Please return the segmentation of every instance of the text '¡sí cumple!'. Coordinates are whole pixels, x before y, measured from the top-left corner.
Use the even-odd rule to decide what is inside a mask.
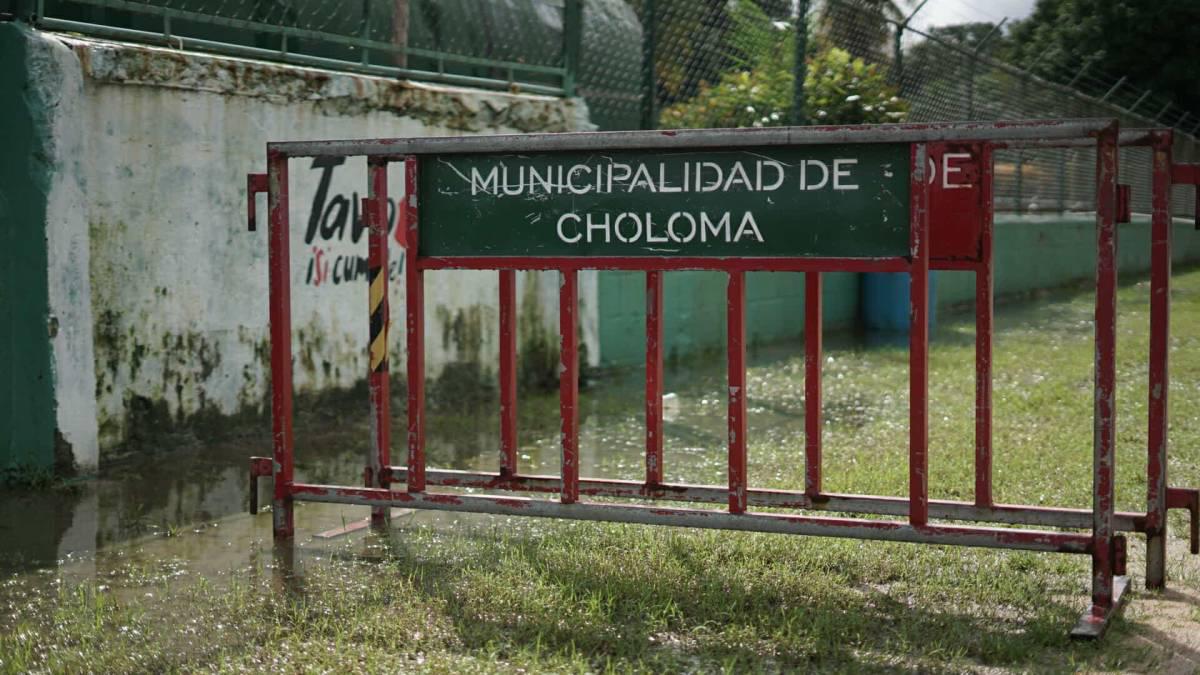
[[[538,200],[554,195],[614,195],[638,193],[668,194],[749,192],[764,193],[793,189],[807,192],[824,190],[853,191],[860,189],[854,174],[858,160],[851,157],[828,160],[805,159],[789,165],[769,158],[720,164],[710,161],[647,162],[586,164],[581,163],[540,166],[502,163],[483,169],[472,167],[469,175],[459,174],[470,183],[471,195],[488,194],[499,198],[512,197]],[[557,238],[566,244],[593,243],[667,243],[764,241],[752,210],[718,212],[678,210],[656,218],[649,212],[600,212],[567,210],[554,219]]]

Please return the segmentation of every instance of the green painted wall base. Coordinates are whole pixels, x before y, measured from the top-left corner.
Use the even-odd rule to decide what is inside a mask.
[[[1095,278],[1095,218],[1080,215],[1061,217],[1000,217],[996,223],[996,296],[1003,297]],[[664,290],[665,324],[665,353],[670,359],[722,348],[725,342],[725,274],[713,272],[679,272],[666,274]],[[644,274],[627,272],[602,272],[599,276],[599,317],[602,366],[635,366],[644,363]],[[747,331],[750,342],[767,343],[796,338],[803,334],[804,300],[804,275],[796,273],[754,273],[747,276]],[[858,274],[828,274],[824,295],[825,325],[832,330],[854,327],[860,316],[860,282]],[[1121,273],[1145,273],[1149,268],[1149,219],[1136,217],[1133,223],[1119,225],[1118,257]],[[948,307],[974,302],[974,275],[968,272],[937,272],[937,306]],[[1200,261],[1200,235],[1189,222],[1177,221],[1173,232],[1174,260],[1178,263]]]
[[[725,305],[727,274],[719,272],[672,272],[664,276],[664,354],[670,359],[722,348],[726,337]],[[645,274],[636,272],[600,272],[599,277],[599,319],[602,366],[624,366],[644,363],[645,357]],[[804,275],[800,273],[760,273],[747,274],[747,338],[750,344],[765,344],[798,337],[804,332]],[[827,275],[823,294],[826,326],[841,328],[851,325],[856,318],[859,292],[859,275],[850,272]]]
[[[52,173],[48,116],[54,112],[41,97],[41,89],[34,80],[38,68],[31,61],[31,32],[19,24],[0,22],[0,101],[0,132],[4,141],[4,161],[0,163],[0,471],[19,469],[48,469],[54,465],[55,417],[50,339],[48,333],[49,302],[46,215]]]

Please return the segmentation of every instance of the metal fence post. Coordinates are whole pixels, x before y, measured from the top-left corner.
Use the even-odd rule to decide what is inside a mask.
[[[642,12],[643,38],[643,67],[642,72],[643,82],[642,117],[641,128],[646,129],[653,129],[657,127],[657,71],[656,67],[657,47],[657,21],[656,0],[643,0]]]
[[[975,75],[978,59],[982,49],[991,38],[997,34],[1006,22],[1008,17],[1004,17],[1001,21],[992,28],[976,45],[970,57],[971,59],[969,68],[967,86],[967,114],[966,119],[972,119],[974,116],[975,108],[974,103]]]
[[[576,97],[576,90],[577,76],[580,62],[583,8],[583,0],[565,0],[564,11],[563,36],[563,90],[566,97]]]
[[[807,74],[806,54],[807,50],[807,17],[809,6],[809,0],[800,0],[798,8],[795,30],[795,60],[793,72],[794,76],[794,86],[791,121],[793,125],[799,126],[807,124],[806,99],[804,88]]]

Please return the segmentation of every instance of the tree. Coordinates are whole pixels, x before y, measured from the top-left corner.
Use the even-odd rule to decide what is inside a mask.
[[[869,62],[878,62],[887,58],[895,29],[891,22],[899,22],[905,18],[905,9],[911,4],[911,0],[824,0],[818,15],[819,37],[839,46],[852,54]]]
[[[1031,17],[1015,23],[1011,31],[1011,57],[1017,63],[1059,80],[1077,73],[1086,66],[1093,71],[1127,77],[1129,86],[1135,89],[1152,90],[1157,97],[1174,100],[1176,104],[1190,111],[1200,111],[1200,87],[1196,87],[1196,70],[1200,60],[1200,3],[1195,0],[1039,0]],[[1093,85],[1092,94],[1102,95],[1101,85]],[[1089,86],[1083,77],[1077,84],[1085,89]]]
[[[727,57],[734,66],[720,75],[715,84],[703,84],[695,96],[664,109],[659,123],[662,128],[693,128],[767,126],[781,126],[789,123],[794,87],[794,25],[772,20],[753,3],[741,0],[730,4],[731,27],[727,42]],[[898,97],[878,65],[868,63],[835,46],[824,45],[808,62],[805,86],[808,119],[819,124],[852,124],[902,121],[908,105]]]

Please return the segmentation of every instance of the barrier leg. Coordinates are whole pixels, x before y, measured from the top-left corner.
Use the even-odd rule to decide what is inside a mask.
[[[1171,233],[1170,196],[1172,153],[1172,140],[1170,131],[1154,132],[1152,147],[1151,297],[1150,302],[1148,471],[1147,476],[1147,535],[1146,588],[1161,589],[1165,587],[1168,431],[1170,279],[1171,273]]]
[[[992,154],[990,146],[985,146],[981,160],[982,170],[981,182],[984,218],[982,223],[980,261],[976,269],[976,371],[975,432],[975,505],[981,507],[990,507],[994,502],[992,482],[993,418],[993,380],[992,373],[994,301],[993,246],[994,240],[992,190]]]
[[[368,198],[364,200],[362,212],[368,226],[369,373],[368,380],[371,415],[370,421],[372,441],[367,460],[368,476],[367,487],[390,488],[390,474],[385,470],[390,464],[390,399],[388,365],[388,338],[389,308],[387,183],[388,167],[385,161],[371,160],[368,165]],[[379,506],[371,509],[371,525],[377,528],[386,527],[389,522],[390,508]]]
[[[911,212],[911,236],[910,243],[912,259],[910,291],[910,367],[909,522],[914,526],[924,526],[928,520],[928,308],[929,300],[928,183],[925,179],[927,149],[924,144],[913,144],[912,149]]]
[[[578,404],[578,370],[577,327],[578,290],[577,271],[572,269],[561,271],[560,298],[560,333],[561,337],[560,352],[560,401],[562,452],[560,501],[565,504],[578,502],[579,489]]]
[[[500,476],[506,478],[516,475],[518,470],[517,455],[517,333],[516,274],[514,270],[500,270],[499,275],[499,307],[500,339],[499,370],[501,442]]]
[[[1117,131],[1115,125],[1099,134],[1097,151],[1097,242],[1098,248],[1095,323],[1094,473],[1093,490],[1092,603],[1071,633],[1074,638],[1098,638],[1106,629],[1127,584],[1126,577],[1114,579],[1114,456],[1116,428],[1115,409],[1116,293],[1116,251]]]
[[[744,513],[747,505],[746,410],[745,385],[746,379],[745,348],[745,273],[741,271],[729,272],[727,292],[728,368],[728,467],[729,493],[729,512],[735,514]]]
[[[646,485],[651,486],[662,484],[663,478],[663,439],[662,435],[663,413],[662,407],[663,385],[663,327],[662,314],[663,292],[663,271],[648,271],[646,275],[646,390],[645,395],[646,415]]]
[[[269,307],[271,342],[271,353],[274,493],[273,500],[273,533],[276,540],[290,539],[294,533],[293,499],[290,491],[294,477],[293,396],[290,306],[289,191],[288,158],[281,156],[268,156],[269,204]]]
[[[407,394],[408,444],[408,456],[406,480],[408,492],[422,492],[425,488],[425,460],[424,435],[425,411],[424,314],[423,273],[419,265],[419,226],[416,196],[417,162],[415,156],[404,159],[406,192],[400,212],[403,218],[401,225],[405,228],[406,253],[405,275],[406,285],[406,326],[408,390]]]
[[[805,412],[805,493],[810,497],[816,497],[821,493],[823,416],[822,407],[822,375],[823,341],[822,335],[823,307],[822,301],[823,279],[820,272],[806,272],[805,277],[805,401],[806,405]]]

